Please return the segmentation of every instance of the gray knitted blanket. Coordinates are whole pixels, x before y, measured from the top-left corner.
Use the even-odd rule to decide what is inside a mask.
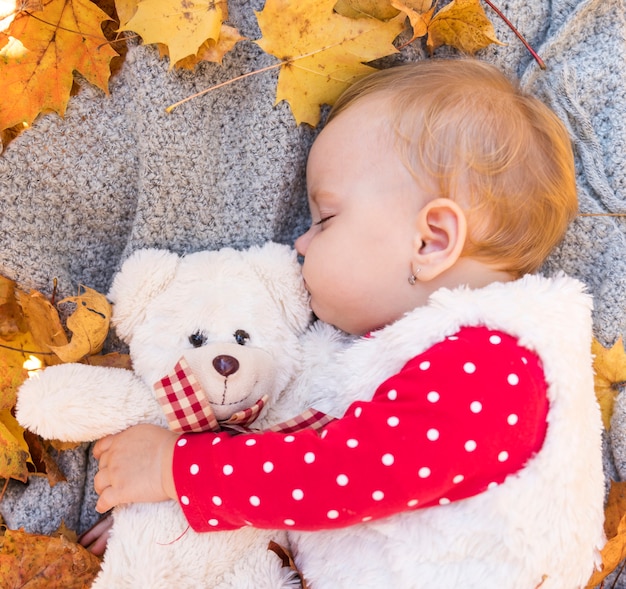
[[[18,281],[21,286],[50,293],[53,278],[57,276],[61,295],[73,294],[81,283],[106,293],[120,261],[137,248],[152,246],[183,252],[227,246],[243,247],[269,240],[290,243],[308,223],[303,166],[316,131],[305,125],[297,128],[285,102],[274,107],[276,71],[253,76],[188,103],[169,115],[164,110],[169,104],[223,80],[269,65],[275,61],[250,42],[242,42],[225,58],[224,65],[202,64],[194,73],[171,70],[152,47],[132,46],[121,72],[112,79],[110,97],[87,85],[69,104],[65,121],[54,115],[44,116],[11,144],[0,160],[0,273]],[[566,123],[575,143],[581,213],[626,213],[626,12],[623,0],[508,0],[499,6],[541,55],[548,66],[543,72],[505,24],[491,12],[498,35],[508,46],[488,48],[481,56],[521,79],[524,86],[547,102]],[[573,225],[564,243],[546,264],[545,272],[562,270],[586,282],[595,298],[595,336],[606,346],[626,331],[626,218],[582,215]],[[60,462],[68,480],[51,489],[45,479],[10,484],[0,510],[10,528],[24,527],[29,531],[51,532],[63,521],[80,532],[94,522],[93,463],[87,446],[60,455]],[[607,474],[626,478],[626,399],[620,399],[606,453]],[[230,19],[248,39],[260,38],[253,11],[262,9],[262,0],[230,0]],[[402,59],[425,58],[417,48]]]

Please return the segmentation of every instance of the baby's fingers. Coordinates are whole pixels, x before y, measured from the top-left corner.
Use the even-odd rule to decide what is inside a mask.
[[[103,453],[107,451],[110,447],[112,443],[113,438],[112,434],[103,438],[102,438],[96,442],[93,448],[93,455],[95,459],[99,461]]]
[[[105,513],[122,502],[120,501],[119,492],[111,485],[104,484],[100,481],[97,486],[94,478],[94,486],[99,496],[95,509],[98,513]]]

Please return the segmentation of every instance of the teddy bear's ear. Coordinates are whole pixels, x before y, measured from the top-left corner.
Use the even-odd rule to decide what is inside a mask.
[[[244,253],[250,260],[261,282],[268,290],[275,301],[281,305],[286,320],[295,333],[302,333],[310,323],[312,319],[312,314],[309,303],[309,296],[305,288],[301,273],[301,268],[297,258],[297,253],[292,247],[272,242],[268,242],[262,246],[253,246]]]
[[[145,309],[150,301],[167,287],[174,277],[180,259],[178,255],[165,250],[153,249],[143,249],[135,252],[123,263],[121,269],[115,276],[110,290],[107,297],[113,304],[113,311],[112,322],[116,329],[117,334],[124,342],[129,343],[136,326],[144,320]]]

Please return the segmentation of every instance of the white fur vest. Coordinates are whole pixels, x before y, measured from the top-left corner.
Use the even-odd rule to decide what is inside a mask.
[[[552,279],[529,275],[512,283],[496,283],[479,290],[462,289],[437,291],[426,304],[369,338],[363,338],[336,353],[315,376],[309,376],[315,407],[339,417],[354,399],[370,399],[376,386],[400,370],[408,360],[464,326],[484,325],[516,336],[520,344],[536,352],[543,362],[550,404],[547,434],[542,448],[520,471],[508,477],[503,484],[474,497],[444,506],[431,507],[339,530],[289,533],[296,563],[312,589],[536,589],[573,589],[584,586],[598,561],[598,550],[603,544],[603,476],[601,456],[601,419],[594,392],[591,352],[591,300],[581,283],[562,275]]]

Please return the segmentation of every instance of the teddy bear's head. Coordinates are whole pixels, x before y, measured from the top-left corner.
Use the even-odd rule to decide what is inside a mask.
[[[134,370],[151,388],[178,373],[182,362],[197,381],[217,420],[225,420],[235,413],[249,408],[266,395],[271,404],[299,370],[301,360],[298,338],[310,323],[311,313],[295,252],[288,246],[269,243],[242,251],[229,248],[213,251],[203,251],[182,256],[167,251],[151,249],[136,251],[124,264],[115,278],[108,297],[114,305],[112,320],[118,335],[128,344]]]

